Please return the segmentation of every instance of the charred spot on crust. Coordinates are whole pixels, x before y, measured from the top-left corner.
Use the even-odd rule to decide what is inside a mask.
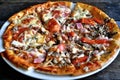
[[[112,18],[105,18],[104,21],[105,23],[109,23],[111,19]]]
[[[111,38],[119,32],[108,32],[107,35],[110,39]]]

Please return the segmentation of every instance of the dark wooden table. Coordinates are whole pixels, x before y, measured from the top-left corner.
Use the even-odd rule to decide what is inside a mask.
[[[0,0],[0,28],[6,20],[12,15],[15,13],[28,7],[35,4],[46,2],[48,0],[29,0],[31,1],[27,0]],[[93,75],[82,79],[83,80],[120,80],[120,53],[117,57],[108,67],[101,71]],[[116,21],[120,21],[120,4],[119,0],[88,0],[90,1],[86,0],[80,0],[80,2],[82,2],[90,4],[96,6],[105,12],[111,17],[115,19]],[[0,57],[0,80],[36,80],[36,79],[26,76],[18,72],[13,69],[8,65],[7,65],[5,61]],[[77,2],[79,0],[73,0],[73,2]],[[120,22],[118,22],[118,23],[120,27]]]

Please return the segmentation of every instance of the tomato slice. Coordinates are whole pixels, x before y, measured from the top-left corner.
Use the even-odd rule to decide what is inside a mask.
[[[94,17],[95,18],[83,18],[78,21],[79,22],[86,24],[93,25],[95,24],[95,22],[99,24],[103,24],[103,21],[99,19]]]
[[[90,25],[94,25],[96,23],[91,19],[93,18],[83,18],[79,21],[81,21],[81,23],[90,24]]]
[[[91,40],[87,38],[83,37],[82,39],[81,37],[81,41],[89,44],[95,44],[95,41],[93,40]]]
[[[103,24],[103,21],[97,18],[93,18],[93,20],[99,24]]]
[[[98,44],[108,43],[108,40],[104,39],[99,39],[101,40],[96,40],[94,41]]]
[[[84,57],[77,58],[73,60],[72,61],[73,64],[75,65],[79,63],[85,62],[87,60],[88,56],[84,56]]]
[[[83,37],[82,39],[81,37],[81,41],[89,44],[101,44],[108,43],[108,40],[106,39],[101,39],[91,40],[87,38]]]
[[[69,36],[73,36],[71,37],[75,36],[75,32],[71,31],[70,33],[69,31]]]

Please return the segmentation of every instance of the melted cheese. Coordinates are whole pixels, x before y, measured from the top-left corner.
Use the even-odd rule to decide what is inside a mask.
[[[62,12],[70,13],[72,11],[70,9],[64,6],[59,6],[54,10],[58,10]]]
[[[74,47],[73,49],[72,47],[72,53],[77,53],[78,50],[79,52],[79,49]]]
[[[36,56],[38,57],[41,56],[39,57],[44,57],[45,54],[41,53],[36,49],[33,50],[28,53],[32,53],[31,54]]]
[[[64,23],[66,21],[64,17],[59,17],[61,18],[57,18],[57,19],[60,23]]]
[[[25,44],[22,43],[17,41],[13,40],[11,44],[16,47],[23,47]]]
[[[86,66],[82,69],[86,72],[90,71],[89,70],[89,67]]]
[[[41,31],[46,33],[47,34],[50,32],[47,30],[42,26],[41,29]]]
[[[84,54],[80,54],[78,57],[78,58],[86,56]]]
[[[35,39],[36,37],[36,42],[41,44],[42,43],[46,42],[45,41],[45,36],[38,33],[37,35],[36,33]]]
[[[19,19],[15,19],[17,20],[13,20],[15,21],[12,23],[17,24],[21,23],[21,20]]]
[[[51,12],[46,13],[48,14],[43,14],[42,17],[43,21],[45,22],[52,18],[52,16]]]
[[[37,26],[37,27],[40,27],[41,26],[41,23],[37,23],[37,21],[39,21],[38,16],[35,15],[25,15],[25,16],[23,16],[22,18],[14,20],[14,24],[17,24],[17,25],[20,24],[22,27],[26,26],[25,27]],[[22,21],[26,20],[24,24]],[[25,19],[30,19],[30,21]],[[27,22],[27,24],[25,24]],[[28,22],[27,22],[28,21]]]
[[[105,51],[101,50],[103,51],[98,52],[97,50],[96,54],[97,58],[99,61],[101,57],[101,55],[105,53]]]
[[[49,41],[48,44],[49,47],[52,47],[53,43],[54,44],[56,43],[53,41]]]
[[[74,13],[73,18],[74,20],[78,20],[82,18],[89,18],[91,17],[86,15],[88,14],[91,15],[89,11],[87,10],[83,10],[79,5],[78,8]]]

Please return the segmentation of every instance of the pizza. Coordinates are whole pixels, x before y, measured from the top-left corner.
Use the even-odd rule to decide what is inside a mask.
[[[118,26],[115,21],[102,11],[94,6],[89,5],[78,2],[75,4],[74,8],[72,8],[73,4],[72,2],[64,1],[58,1],[54,2],[47,2],[45,3],[32,6],[15,14],[8,19],[10,23],[3,35],[3,37],[5,52],[1,55],[6,58],[16,66],[19,67],[29,70],[29,68],[33,68],[36,71],[42,73],[57,75],[70,75],[75,76],[83,74],[94,71],[101,68],[104,65],[115,55],[120,46],[120,30]]]

